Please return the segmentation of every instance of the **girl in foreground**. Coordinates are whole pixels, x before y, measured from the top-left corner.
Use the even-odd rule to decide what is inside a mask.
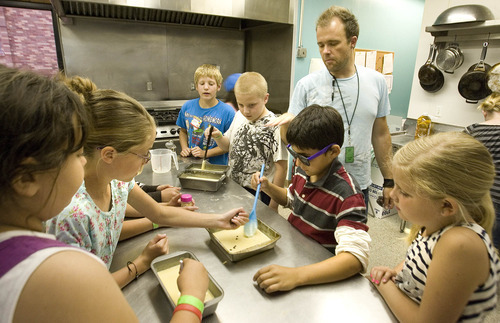
[[[86,137],[86,117],[80,99],[62,84],[34,73],[12,69],[0,65],[0,293],[0,322],[98,322],[137,322],[135,315],[123,296],[118,286],[100,259],[82,249],[70,247],[41,232],[43,228],[42,222],[56,215],[68,204],[82,182],[86,160],[82,155],[82,147]],[[187,260],[177,282],[181,292],[203,300],[208,284],[208,276],[202,264]],[[199,317],[188,309],[175,312],[172,322],[199,322]]]
[[[489,236],[494,222],[494,211],[489,191],[495,175],[492,159],[486,148],[476,140],[463,133],[447,132],[416,140],[406,145],[395,154],[392,166],[396,185],[391,194],[400,217],[414,224],[410,238],[412,242],[407,252],[405,261],[393,269],[386,267],[374,267],[369,276],[399,321],[404,322],[431,322],[482,321],[487,313],[495,308],[497,301],[497,289],[500,272],[499,260]]]
[[[160,225],[230,229],[234,229],[248,221],[248,214],[239,207],[222,214],[195,213],[184,208],[159,204],[139,187],[135,184],[134,177],[139,174],[150,158],[150,151],[156,137],[156,129],[154,120],[144,107],[128,95],[114,90],[98,89],[89,79],[74,77],[66,80],[67,86],[81,96],[89,112],[90,122],[88,137],[83,150],[86,160],[84,180],[71,202],[57,217],[46,223],[47,232],[56,235],[57,239],[68,244],[81,247],[95,254],[103,260],[109,269],[118,240],[151,230],[152,222]],[[163,234],[157,234],[137,258],[131,259],[127,266],[112,274],[121,288],[150,268],[151,260],[168,251],[167,237]],[[127,203],[147,218],[124,222]]]

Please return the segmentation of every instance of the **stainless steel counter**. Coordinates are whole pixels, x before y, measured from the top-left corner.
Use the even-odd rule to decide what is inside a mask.
[[[185,250],[192,252],[205,266],[224,291],[224,296],[215,313],[205,318],[204,322],[323,322],[329,321],[346,322],[397,322],[379,294],[367,279],[359,275],[341,282],[296,288],[292,291],[266,294],[251,280],[257,270],[267,265],[272,264],[295,267],[318,262],[333,255],[317,243],[303,235],[278,214],[259,201],[257,208],[257,216],[282,235],[275,248],[235,263],[230,263],[216,248],[205,229],[197,228],[161,228],[119,243],[111,267],[111,271],[117,270],[136,257],[155,234],[162,232],[167,234],[169,240],[170,252]],[[171,317],[173,310],[152,271],[150,269],[136,281],[132,282],[123,289],[125,296],[139,318],[141,322],[167,322]],[[181,190],[193,195],[200,212],[222,212],[234,207],[242,206],[250,213],[254,197],[229,178],[217,192],[207,192],[192,190]],[[175,171],[165,174],[152,173],[150,162],[135,180],[150,184],[165,184],[180,185]],[[181,171],[191,160],[187,159],[179,159]]]

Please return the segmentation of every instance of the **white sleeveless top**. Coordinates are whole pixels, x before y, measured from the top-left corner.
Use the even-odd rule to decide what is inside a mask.
[[[408,249],[404,265],[402,270],[396,277],[396,285],[409,297],[420,304],[424,292],[428,268],[431,262],[433,250],[443,233],[457,225],[453,225],[450,225],[426,237],[419,235],[413,242]],[[490,275],[484,284],[478,287],[470,297],[466,306],[459,319],[460,322],[479,322],[483,321],[486,314],[494,309],[497,304],[497,290],[499,289],[500,267],[499,259],[491,241],[485,230],[477,223],[458,225],[467,228],[472,230],[478,234],[485,244],[488,251],[490,262]]]

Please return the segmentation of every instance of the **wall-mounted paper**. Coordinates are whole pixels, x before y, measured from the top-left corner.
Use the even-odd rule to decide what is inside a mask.
[[[367,67],[375,70],[376,68],[377,51],[368,51],[370,52],[366,52],[366,61],[365,66]]]
[[[389,74],[393,72],[393,55],[391,54],[386,54],[384,55],[383,66],[383,74]]]
[[[356,51],[355,54],[355,64],[359,66],[365,66],[366,60],[366,56],[364,51]]]

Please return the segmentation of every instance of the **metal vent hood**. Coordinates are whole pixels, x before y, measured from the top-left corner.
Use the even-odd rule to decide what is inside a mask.
[[[64,23],[71,23],[71,17],[92,17],[158,23],[169,23],[185,25],[234,28],[244,28],[254,25],[269,23],[280,23],[293,24],[293,0],[163,0],[51,0],[54,9]]]

